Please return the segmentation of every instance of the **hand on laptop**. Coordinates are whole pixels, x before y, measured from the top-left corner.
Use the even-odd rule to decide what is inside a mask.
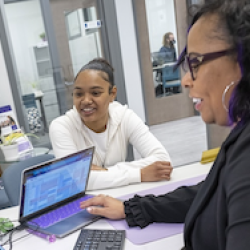
[[[80,207],[87,210],[90,214],[103,216],[104,217],[112,219],[121,219],[125,218],[124,206],[123,202],[114,198],[107,196],[103,195],[99,195],[95,197],[87,200],[80,203]]]
[[[106,171],[109,170],[103,167],[100,167],[96,165],[92,164],[91,169],[91,170],[100,171]]]
[[[148,182],[166,180],[170,180],[170,178],[173,168],[170,162],[162,161],[158,161],[142,169],[141,170],[141,181],[144,182]]]

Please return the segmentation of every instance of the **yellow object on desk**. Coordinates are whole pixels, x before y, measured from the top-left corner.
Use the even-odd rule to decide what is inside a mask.
[[[18,138],[23,137],[24,137],[24,134],[20,132],[14,132],[16,133],[12,133],[5,137],[3,137],[4,139],[5,144],[8,144],[6,145],[10,144],[10,145],[18,139]]]
[[[201,164],[205,164],[211,162],[213,162],[216,158],[220,150],[220,147],[212,149],[211,149],[203,152],[202,155],[201,161],[200,162]]]

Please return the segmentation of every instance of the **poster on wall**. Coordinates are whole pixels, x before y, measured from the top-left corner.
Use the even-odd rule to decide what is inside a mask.
[[[10,105],[5,105],[7,106],[1,106],[0,109],[0,129],[1,143],[3,139],[4,140],[7,141],[12,139],[14,137],[19,137],[16,139],[15,140],[18,145],[18,150],[19,154],[33,150],[33,147],[27,136],[24,135],[20,127],[16,117]]]
[[[8,105],[0,107],[0,134],[1,136],[5,136],[13,132],[14,131],[18,130],[20,128],[18,124],[17,120],[12,109],[10,105]]]

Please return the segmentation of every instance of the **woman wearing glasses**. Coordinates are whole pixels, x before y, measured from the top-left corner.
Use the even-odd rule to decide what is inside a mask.
[[[246,0],[215,0],[208,2],[200,8],[194,18],[188,34],[187,47],[180,59],[178,64],[184,63],[188,70],[182,80],[183,87],[189,88],[189,96],[196,100],[196,108],[201,114],[203,120],[207,123],[214,123],[224,126],[233,126],[232,131],[222,146],[219,154],[212,168],[205,181],[195,186],[187,187],[181,187],[171,193],[159,196],[135,197],[123,203],[110,197],[100,196],[81,204],[81,208],[87,208],[90,213],[99,214],[114,219],[125,218],[129,226],[138,226],[142,228],[153,222],[185,222],[184,236],[185,240],[185,250],[250,250],[250,244],[250,150],[250,21],[250,2]],[[104,207],[94,207],[100,204]]]

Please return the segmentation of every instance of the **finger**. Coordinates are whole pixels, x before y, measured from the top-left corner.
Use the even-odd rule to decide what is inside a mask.
[[[173,167],[172,169],[172,166],[168,165],[160,164],[156,165],[155,164],[155,169],[160,170],[166,169],[170,171],[172,171]]]
[[[104,216],[102,217],[106,217],[108,213],[108,208],[100,207],[91,206],[86,209],[90,214]]]
[[[161,166],[162,168],[167,169],[171,171],[173,170],[173,167],[170,165],[162,164]]]
[[[157,172],[155,176],[159,178],[161,178],[165,176],[166,176],[170,177],[171,173],[171,171],[167,170],[161,170],[157,171]]]
[[[161,178],[161,180],[170,180],[170,176],[168,175],[162,175]]]
[[[103,206],[105,201],[105,199],[104,201],[105,197],[100,195],[101,196],[97,196],[93,198],[87,200],[80,203],[80,207],[83,209],[87,208],[85,207],[94,206]]]
[[[170,176],[171,175],[171,171],[169,170],[163,169],[165,170],[158,170],[157,172],[157,176],[161,176],[166,175]]]
[[[96,196],[98,197],[106,197],[108,195],[100,194],[98,195]]]
[[[167,161],[159,161],[155,162],[157,165],[171,166],[171,163]]]

